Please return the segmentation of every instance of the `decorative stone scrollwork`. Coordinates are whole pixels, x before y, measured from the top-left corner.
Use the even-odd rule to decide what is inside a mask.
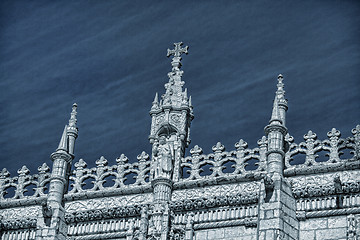
[[[6,230],[23,229],[32,228],[36,228],[36,224],[37,222],[36,218],[22,218],[20,219],[2,220],[1,219],[0,225],[0,229],[2,230]]]
[[[294,194],[295,198],[304,198],[313,197],[328,196],[336,194],[345,193],[347,194],[352,193],[359,193],[360,191],[360,181],[342,182],[341,182],[339,177],[338,176],[334,178],[333,183],[327,184],[310,184],[298,183],[292,184],[292,190]]]
[[[242,194],[240,193],[235,195],[223,196],[219,196],[212,198],[205,198],[187,199],[178,201],[174,201],[170,203],[170,209],[174,211],[174,212],[185,211],[213,208],[213,207],[230,206],[235,206],[253,204],[258,202],[258,192],[252,192],[254,193]]]
[[[116,159],[117,165],[108,166],[108,160],[101,156],[96,162],[97,167],[93,168],[86,168],[87,164],[82,158],[76,163],[74,164],[76,169],[75,169],[70,177],[70,181],[72,181],[71,188],[69,194],[77,193],[87,191],[86,189],[83,189],[86,180],[90,178],[94,179],[93,186],[89,191],[95,191],[107,189],[113,189],[129,187],[142,185],[144,186],[149,185],[150,163],[148,154],[144,152],[137,156],[138,162],[132,163],[128,163],[128,158],[123,154],[118,158]],[[110,187],[105,187],[104,185],[106,178],[111,176],[114,177],[114,184]],[[125,184],[131,174],[134,175],[135,181],[134,183]]]
[[[42,166],[38,167],[38,174],[30,175],[29,169],[25,166],[24,166],[18,170],[18,176],[11,178],[9,173],[5,167],[0,174],[0,200],[30,198],[34,198],[46,195],[45,191],[46,187],[50,180],[50,169],[45,162]],[[14,194],[11,198],[7,198],[8,193],[6,189],[13,188],[15,189]],[[33,192],[30,197],[23,194],[30,190],[26,188],[30,187],[28,186],[33,186]]]
[[[112,208],[99,209],[91,210],[66,213],[65,218],[66,222],[69,223],[74,223],[79,222],[90,221],[106,219],[110,219],[124,217],[128,217],[139,216],[141,213],[141,206],[139,205],[136,205],[132,206],[128,206]]]
[[[171,229],[169,234],[170,240],[185,240],[185,226],[183,225],[172,225]]]
[[[350,240],[357,240],[360,235],[360,223],[359,225],[360,220],[360,216],[359,215],[355,215],[351,214],[347,216],[347,239]]]
[[[210,178],[220,176],[227,177],[225,176],[244,175],[248,172],[259,172],[265,170],[266,154],[266,148],[267,144],[266,137],[264,137],[258,141],[259,148],[249,149],[247,147],[247,143],[241,139],[235,145],[236,150],[227,152],[225,149],[224,145],[219,142],[212,147],[213,153],[207,154],[202,154],[202,150],[197,144],[190,151],[191,156],[182,159],[181,167],[189,173],[189,177],[183,177],[182,181],[199,179],[204,178]],[[258,166],[256,170],[246,170],[245,168],[248,164],[247,162],[252,159],[258,162],[254,164]],[[230,162],[235,163],[231,166],[235,170],[231,173],[223,173],[226,168],[225,164]],[[210,166],[211,175],[206,176],[199,175],[204,171],[203,167],[207,165]]]

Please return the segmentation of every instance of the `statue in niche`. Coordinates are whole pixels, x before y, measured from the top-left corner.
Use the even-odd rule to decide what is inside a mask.
[[[167,141],[165,136],[161,136],[159,139],[159,142],[154,143],[153,149],[153,153],[155,160],[154,174],[155,174],[154,178],[160,177],[171,178],[172,171],[173,167],[174,155],[174,151],[173,146],[169,143]]]

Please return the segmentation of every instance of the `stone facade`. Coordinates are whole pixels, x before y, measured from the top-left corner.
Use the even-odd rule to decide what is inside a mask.
[[[150,112],[152,121],[149,139],[153,147],[151,155],[144,152],[138,155],[136,162],[131,161],[123,154],[116,160],[116,165],[109,165],[107,159],[102,157],[96,161],[96,167],[88,168],[86,162],[81,159],[73,165],[75,141],[78,135],[76,115],[77,105],[73,105],[69,124],[65,126],[59,146],[51,156],[53,162],[51,171],[46,162],[38,168],[39,173],[31,175],[25,166],[18,170],[18,176],[12,177],[4,167],[0,174],[0,229],[1,239],[60,239],[86,240],[95,239],[156,240],[225,240],[302,239],[306,240],[345,239],[354,240],[360,238],[360,124],[351,130],[352,136],[341,138],[339,131],[334,128],[328,132],[328,139],[318,140],[316,134],[311,131],[304,135],[304,141],[296,144],[285,126],[287,106],[282,75],[278,75],[278,83],[269,124],[265,128],[265,135],[258,142],[258,147],[250,149],[242,138],[235,145],[234,150],[226,151],[220,142],[213,146],[212,153],[204,154],[198,144],[190,150],[190,156],[185,156],[185,150],[190,142],[190,125],[193,118],[193,107],[182,80],[181,55],[188,52],[188,47],[182,47],[182,43],[175,43],[175,50],[168,50],[168,56],[172,56],[172,70],[168,74],[169,82],[165,84],[166,92],[160,97],[156,94]],[[327,161],[317,161],[318,152],[327,152]],[[247,169],[248,161],[256,161],[256,169]],[[9,189],[14,189],[14,196],[6,196]],[[343,157],[342,151],[349,151],[349,157]],[[25,194],[32,187],[34,192]]]

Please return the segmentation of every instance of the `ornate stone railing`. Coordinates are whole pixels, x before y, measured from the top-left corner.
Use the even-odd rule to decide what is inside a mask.
[[[42,166],[38,167],[38,174],[31,175],[29,170],[25,165],[17,171],[19,175],[11,178],[9,173],[5,167],[0,174],[0,201],[10,201],[15,199],[34,198],[41,197],[47,195],[46,191],[48,187],[47,186],[50,180],[50,169],[45,162]],[[11,189],[13,193],[9,197]]]
[[[202,154],[202,149],[197,145],[192,149],[190,151],[191,155],[182,159],[181,167],[183,174],[181,181],[195,180],[200,179],[207,179],[222,176],[246,175],[247,173],[265,171],[266,162],[267,140],[265,136],[257,142],[259,147],[252,149],[248,149],[248,143],[241,139],[235,145],[236,150],[230,151],[225,151],[225,147],[219,142],[212,147],[213,153],[207,154]],[[250,160],[254,161],[255,169],[246,169]],[[231,169],[229,172],[229,164]],[[224,171],[226,168],[228,172]]]
[[[150,166],[149,155],[143,151],[137,158],[139,162],[132,163],[128,163],[128,158],[123,154],[118,158],[116,159],[117,165],[108,166],[108,161],[103,157],[102,157],[96,161],[96,167],[90,168],[86,168],[87,164],[82,158],[74,164],[75,169],[70,177],[70,190],[68,195],[90,191],[93,192],[109,189],[110,190],[133,187],[134,186],[150,186],[149,180],[150,176]],[[107,178],[112,178],[113,184],[109,184],[109,186],[103,186],[107,182]],[[92,186],[86,189],[82,186],[86,185],[86,181],[91,181]]]
[[[285,175],[309,174],[314,173],[358,168],[360,157],[360,125],[357,125],[352,131],[353,137],[340,138],[341,134],[339,130],[333,129],[327,133],[329,139],[323,140],[317,140],[317,135],[310,130],[304,137],[305,141],[298,144],[294,142],[294,138],[288,134],[285,139],[285,140],[288,145],[288,150],[285,154]],[[342,156],[344,150],[348,150],[351,156],[347,158]],[[318,154],[322,152],[325,153],[326,159],[320,159]],[[304,162],[300,163],[298,163],[303,160]]]

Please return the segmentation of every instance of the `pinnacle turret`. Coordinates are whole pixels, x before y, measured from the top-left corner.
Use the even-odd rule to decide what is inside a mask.
[[[269,130],[270,132],[270,129],[279,127],[283,129],[284,133],[286,130],[285,123],[287,107],[287,101],[285,98],[285,94],[283,80],[283,75],[279,74],[277,79],[278,83],[277,84],[277,88],[275,96],[273,103],[273,105],[271,117],[269,123],[270,124],[265,127],[265,131],[267,134]]]

